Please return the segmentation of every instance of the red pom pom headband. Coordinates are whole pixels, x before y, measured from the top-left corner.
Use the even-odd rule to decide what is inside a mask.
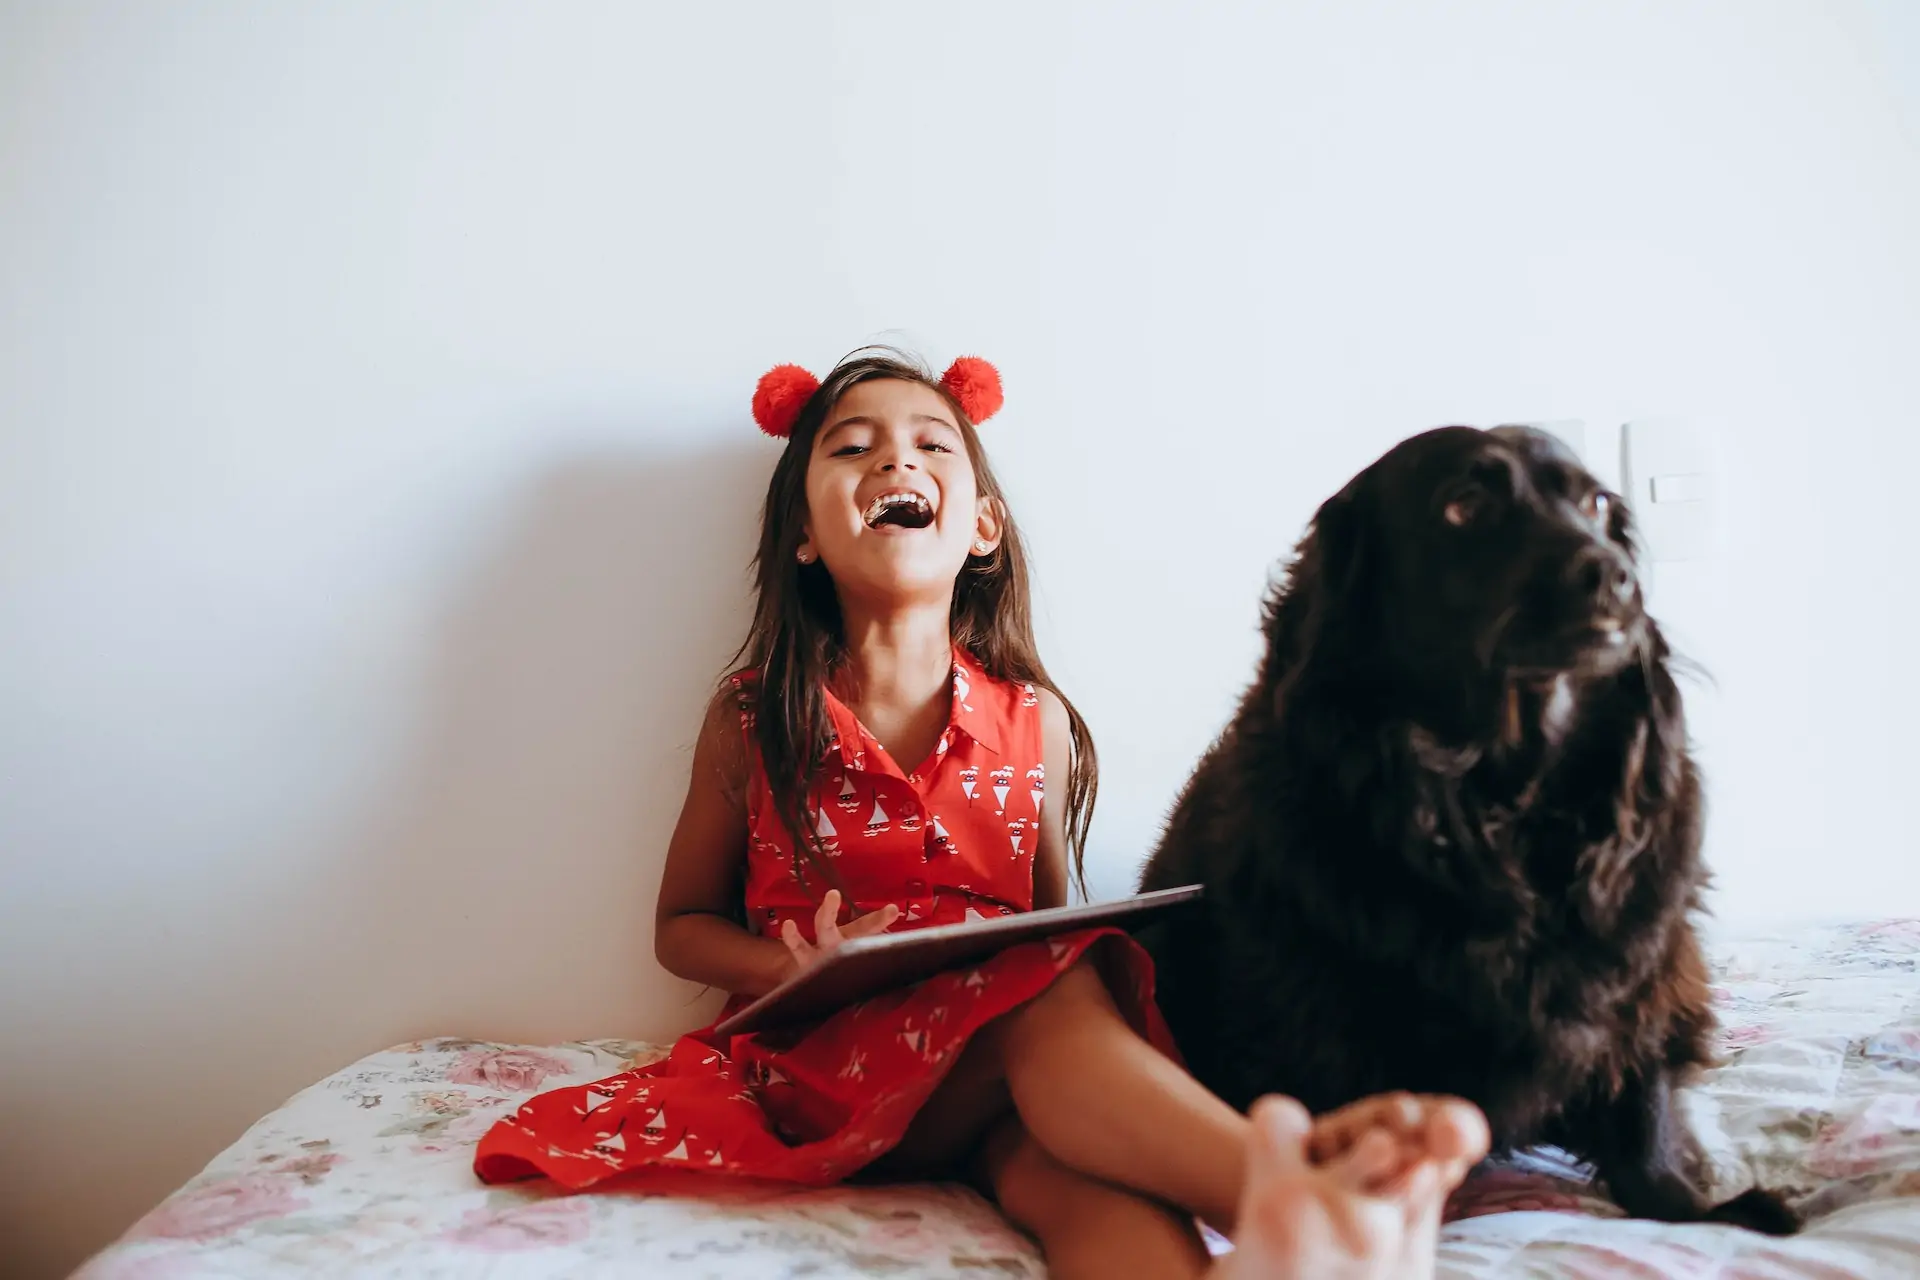
[[[784,363],[760,377],[752,402],[753,418],[767,435],[780,439],[787,438],[803,407],[820,386],[819,379],[800,366]],[[964,356],[954,360],[938,382],[956,400],[971,422],[977,425],[1001,409],[1004,399],[999,374],[993,365],[980,357]]]

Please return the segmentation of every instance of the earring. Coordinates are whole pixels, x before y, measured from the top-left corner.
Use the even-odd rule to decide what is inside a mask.
[[[809,565],[813,562],[814,556],[812,552],[803,548],[797,551],[796,558],[801,565]]]
[[[984,539],[976,539],[973,545],[974,551],[978,554],[985,555],[989,550],[989,543]]]

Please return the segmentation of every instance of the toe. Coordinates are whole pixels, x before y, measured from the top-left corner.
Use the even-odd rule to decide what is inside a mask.
[[[1465,1167],[1477,1162],[1488,1153],[1490,1136],[1487,1122],[1482,1112],[1470,1103],[1457,1099],[1435,1100],[1428,1110],[1425,1129],[1427,1150],[1434,1159]]]
[[[1249,1154],[1249,1182],[1297,1167],[1305,1162],[1307,1137],[1312,1128],[1312,1120],[1304,1106],[1292,1098],[1275,1095],[1259,1099],[1250,1111],[1252,1132]]]
[[[1372,1129],[1386,1128],[1404,1137],[1412,1137],[1419,1134],[1426,1110],[1420,1099],[1409,1093],[1397,1092],[1366,1097],[1315,1119],[1309,1153],[1315,1161],[1331,1160],[1347,1150]]]
[[[1369,1192],[1398,1172],[1402,1163],[1402,1145],[1386,1130],[1376,1128],[1364,1134],[1343,1153],[1325,1164],[1325,1168],[1341,1184],[1353,1190]]]

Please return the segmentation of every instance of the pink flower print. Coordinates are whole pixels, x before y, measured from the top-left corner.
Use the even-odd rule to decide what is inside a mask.
[[[1920,1030],[1908,1029],[1889,1029],[1869,1037],[1861,1043],[1861,1052],[1867,1059],[1878,1059],[1894,1065],[1910,1068],[1920,1062]]]
[[[571,1065],[554,1056],[533,1050],[469,1050],[448,1070],[446,1078],[449,1083],[483,1086],[508,1092],[531,1092],[537,1090],[550,1075],[564,1075],[570,1073]]]
[[[1619,1249],[1586,1242],[1577,1247],[1579,1252],[1554,1257],[1555,1274],[1565,1276],[1569,1280],[1620,1280],[1624,1277],[1661,1278],[1671,1277],[1689,1280],[1757,1280],[1758,1273],[1729,1269],[1723,1265],[1723,1255],[1716,1253],[1710,1256],[1688,1246],[1662,1242],[1637,1240],[1632,1244]],[[1779,1276],[1779,1272],[1768,1266],[1766,1275]]]
[[[943,1224],[937,1227],[929,1224],[924,1215],[915,1211],[904,1210],[893,1212],[866,1227],[863,1236],[866,1249],[883,1252],[889,1261],[895,1264],[906,1262],[941,1264],[941,1270],[949,1263],[954,1252],[952,1234]]]
[[[467,1248],[490,1253],[511,1252],[571,1245],[585,1239],[590,1231],[591,1207],[585,1199],[555,1198],[514,1206],[504,1210],[480,1209],[470,1211],[458,1226],[444,1237],[451,1242]]]
[[[488,1111],[478,1110],[455,1116],[443,1126],[422,1136],[411,1149],[418,1154],[434,1154],[474,1147],[493,1124],[495,1118]]]
[[[1498,1213],[1528,1211],[1582,1212],[1585,1207],[1581,1198],[1550,1178],[1513,1169],[1495,1168],[1474,1175],[1450,1199],[1445,1210],[1445,1219],[1451,1221]]]
[[[1721,1048],[1725,1050],[1743,1049],[1766,1042],[1772,1036],[1772,1028],[1765,1024],[1755,1023],[1724,1029],[1721,1036]]]
[[[305,1186],[316,1186],[342,1158],[339,1154],[323,1150],[314,1150],[275,1166],[273,1171],[281,1175],[298,1177]]]
[[[1901,1164],[1909,1163],[1920,1144],[1920,1096],[1890,1093],[1874,1096],[1820,1133],[1807,1164],[1814,1173],[1827,1178],[1852,1178],[1875,1172],[1889,1171]]]
[[[204,1241],[220,1237],[256,1221],[284,1216],[308,1204],[293,1193],[291,1180],[274,1174],[251,1174],[215,1182],[178,1193],[153,1210],[127,1233],[128,1240],[159,1238]]]
[[[1905,944],[1920,949],[1920,919],[1892,919],[1865,924],[1859,928],[1856,937],[1863,941],[1870,939],[1880,943]]]
[[[71,1280],[192,1280],[205,1275],[204,1262],[198,1262],[186,1251],[130,1254],[116,1249],[103,1255],[74,1275]]]

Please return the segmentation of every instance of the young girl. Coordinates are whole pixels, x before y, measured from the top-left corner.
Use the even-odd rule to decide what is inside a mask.
[[[787,443],[770,482],[756,562],[758,601],[742,669],[714,701],[694,754],[692,781],[669,851],[656,915],[656,956],[670,972],[733,992],[729,1013],[854,937],[1062,905],[1079,866],[1095,791],[1094,748],[1084,723],[1049,678],[1034,648],[1023,545],[974,428],[1001,406],[999,376],[984,360],[960,359],[939,379],[892,353],[844,360],[822,384],[792,365],[769,372],[753,397],[756,420]],[[1221,1266],[1258,1276],[1415,1276],[1430,1273],[1441,1203],[1486,1144],[1484,1121],[1464,1103],[1399,1096],[1363,1102],[1311,1125],[1297,1103],[1270,1099],[1245,1118],[1185,1074],[1153,1003],[1151,962],[1122,930],[1094,929],[1008,949],[993,959],[850,1007],[802,1032],[685,1036],[662,1062],[535,1098],[482,1139],[475,1169],[488,1182],[542,1175],[575,1190],[623,1173],[678,1170],[826,1185],[852,1176],[971,1177],[1040,1242],[1054,1276],[1193,1276],[1210,1265],[1195,1218],[1235,1236],[1238,1250]]]

